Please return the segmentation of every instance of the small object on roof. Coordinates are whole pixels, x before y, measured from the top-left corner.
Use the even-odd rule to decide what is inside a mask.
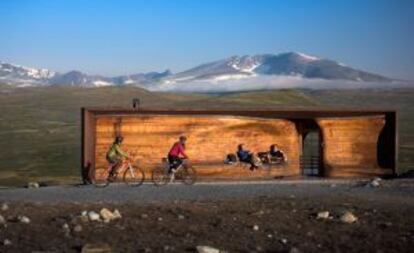
[[[133,108],[138,110],[140,106],[140,99],[138,98],[134,98],[132,102],[133,102]]]

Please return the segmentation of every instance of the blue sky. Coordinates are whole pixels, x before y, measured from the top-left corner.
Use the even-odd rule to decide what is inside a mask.
[[[56,0],[1,0],[0,5],[0,60],[31,66],[47,68],[58,71],[79,70],[92,74],[115,75],[167,69],[180,71],[198,64],[235,55],[297,51],[336,60],[351,66],[394,77],[409,79],[414,79],[414,1],[406,0],[294,0],[285,1],[248,0],[157,0],[137,1],[74,0],[70,1]]]

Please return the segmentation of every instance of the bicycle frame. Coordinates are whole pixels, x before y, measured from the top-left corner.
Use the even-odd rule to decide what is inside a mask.
[[[180,181],[187,185],[191,185],[195,183],[197,175],[195,170],[192,166],[188,164],[187,160],[184,160],[183,163],[178,166],[172,172],[170,165],[164,157],[162,160],[162,165],[157,167],[153,169],[152,174],[152,179],[155,185],[162,186],[172,182],[175,180],[176,176],[178,176]]]
[[[114,179],[116,179],[119,173],[119,171],[123,171],[126,170],[132,171],[132,163],[131,165],[132,160],[129,158],[127,158],[123,160],[121,166],[119,167],[114,175]],[[113,168],[113,165],[109,165],[108,169],[109,173]],[[133,174],[133,173],[130,174],[134,176],[132,177],[136,177]]]
[[[132,170],[132,166],[130,161],[126,161],[128,162],[125,162],[124,166],[125,170],[129,170],[131,172]],[[131,177],[135,177],[133,173],[130,174],[133,176]]]
[[[184,166],[184,164],[180,164],[175,170],[175,173],[182,169]],[[168,162],[165,166],[165,168],[169,170],[170,169],[170,165]]]
[[[115,171],[114,164],[110,164],[106,169],[102,169],[103,171],[99,173],[99,177],[96,177],[97,174],[95,168],[92,172],[91,178],[93,178],[93,184],[98,187],[105,187],[111,183],[117,181],[118,177],[122,176],[122,181],[130,186],[139,186],[144,182],[145,178],[145,171],[136,164],[136,160],[134,155],[130,155],[130,156],[123,159],[119,161]]]
[[[170,177],[170,182],[173,182],[175,179],[175,174],[180,171],[180,170],[184,168],[184,167],[187,163],[187,160],[185,159],[183,159],[183,162],[174,170],[176,171],[170,171],[172,172],[171,174],[169,173],[171,164],[167,161],[165,164],[165,171],[166,175],[169,175]]]

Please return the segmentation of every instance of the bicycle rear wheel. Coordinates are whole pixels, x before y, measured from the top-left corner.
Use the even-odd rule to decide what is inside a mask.
[[[123,180],[127,185],[132,186],[138,186],[142,185],[145,179],[145,175],[144,171],[140,168],[138,167],[130,166],[130,167],[126,169],[123,176]]]
[[[153,183],[157,186],[162,186],[166,185],[169,181],[170,179],[164,168],[160,167],[156,167],[152,172],[152,179]]]
[[[197,178],[197,174],[195,169],[194,168],[190,166],[185,166],[187,167],[184,167],[180,173],[182,174],[180,176],[182,181],[185,185],[192,185],[196,182]]]
[[[109,177],[109,170],[105,168],[97,168],[99,169],[94,169],[90,170],[90,174],[89,177],[94,186],[102,188],[108,186],[110,182],[108,179]]]

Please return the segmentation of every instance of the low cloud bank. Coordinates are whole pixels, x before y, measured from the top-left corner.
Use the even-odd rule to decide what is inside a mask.
[[[413,87],[413,84],[405,82],[357,82],[341,80],[311,79],[307,79],[295,76],[256,76],[235,80],[205,80],[182,82],[175,82],[159,84],[150,88],[150,90],[155,91],[182,92],[193,92],[208,93],[229,92],[263,90],[286,89],[298,88],[311,89],[344,89],[367,88],[390,88]]]

